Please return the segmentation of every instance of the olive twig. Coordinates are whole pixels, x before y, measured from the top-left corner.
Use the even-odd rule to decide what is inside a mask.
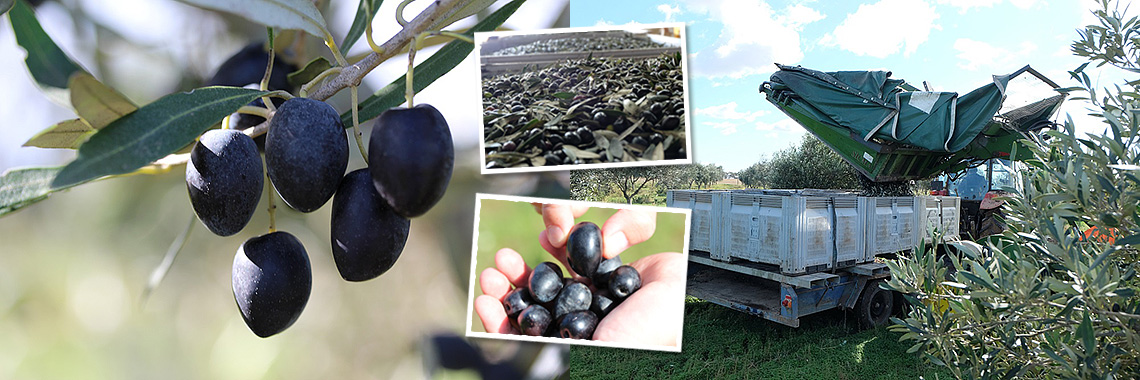
[[[374,51],[355,64],[348,66],[336,77],[328,81],[317,90],[312,93],[309,97],[316,100],[325,100],[346,87],[359,85],[363,77],[370,72],[381,63],[397,54],[418,35],[429,28],[438,21],[442,20],[460,8],[460,4],[466,0],[439,0],[433,2],[403,28],[380,46],[380,52]]]
[[[362,134],[359,129],[358,102],[358,90],[356,86],[352,86],[350,89],[352,104],[351,108],[352,112],[353,128],[353,135],[358,147],[358,149],[366,165],[368,164],[368,159],[362,138]]]

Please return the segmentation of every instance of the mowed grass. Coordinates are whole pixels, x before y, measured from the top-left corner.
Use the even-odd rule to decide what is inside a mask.
[[[825,312],[801,320],[801,328],[792,328],[690,297],[686,302],[682,352],[675,353],[581,346],[571,347],[568,379],[646,379],[650,378],[709,379],[953,379],[951,374],[938,366],[924,363],[917,355],[905,353],[911,344],[898,341],[899,334],[891,333],[886,327],[862,331],[856,330],[854,320],[840,311]]]

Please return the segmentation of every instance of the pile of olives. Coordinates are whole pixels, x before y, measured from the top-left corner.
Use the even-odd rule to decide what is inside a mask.
[[[602,261],[602,239],[600,228],[592,222],[582,222],[572,228],[567,241],[567,260],[573,272],[588,280],[579,283],[573,276],[564,279],[562,269],[554,262],[543,262],[534,268],[525,287],[518,287],[507,294],[502,301],[511,324],[523,334],[533,336],[543,336],[579,339],[591,339],[599,322],[623,301],[641,287],[641,278],[637,270],[622,263],[619,255]]]
[[[609,50],[645,49],[660,48],[664,45],[645,38],[639,38],[627,32],[622,36],[571,37],[537,41],[526,44],[503,49],[487,54],[491,56],[502,56],[549,53]]]
[[[665,54],[658,57],[647,59],[590,58],[567,61],[538,71],[502,75],[484,80],[484,143],[487,168],[494,168],[672,159],[685,159],[685,110],[682,71],[679,54]]]
[[[248,224],[259,202],[265,176],[287,206],[304,213],[315,211],[332,199],[331,234],[333,259],[341,276],[348,281],[365,281],[379,276],[391,268],[403,250],[410,228],[410,219],[424,214],[442,198],[452,173],[454,154],[449,128],[441,113],[430,105],[390,109],[381,114],[372,131],[369,146],[369,167],[346,173],[349,151],[345,128],[337,111],[326,102],[297,97],[282,102],[270,120],[264,144],[264,172],[258,145],[247,135],[235,129],[218,129],[205,132],[191,150],[186,175],[190,201],[199,219],[210,231],[222,237],[238,233]],[[249,329],[262,338],[284,331],[296,321],[310,296],[312,277],[308,256],[302,243],[288,232],[276,231],[247,240],[236,252],[232,272],[234,298]],[[252,69],[235,74],[227,61],[211,83],[259,82],[262,74]],[[256,61],[242,66],[265,68],[269,55],[250,54],[247,48],[231,59]]]

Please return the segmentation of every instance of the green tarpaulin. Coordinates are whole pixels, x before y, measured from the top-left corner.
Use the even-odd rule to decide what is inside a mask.
[[[1010,76],[994,76],[993,82],[960,96],[954,92],[910,91],[903,80],[890,78],[891,73],[884,71],[852,71],[824,72],[798,67],[779,65],[780,70],[772,75],[770,82],[774,93],[783,92],[787,100],[797,102],[814,118],[829,124],[849,129],[868,140],[873,137],[888,141],[898,142],[933,151],[956,152],[966,147],[983,129],[999,111]]]

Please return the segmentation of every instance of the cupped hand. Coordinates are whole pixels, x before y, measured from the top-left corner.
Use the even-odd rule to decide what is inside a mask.
[[[653,345],[678,346],[683,314],[685,259],[680,253],[658,253],[628,264],[638,270],[642,280],[642,288],[624,300],[599,322],[593,336],[594,340]],[[518,334],[518,330],[512,327],[501,301],[513,287],[525,287],[530,270],[517,252],[511,249],[502,249],[496,253],[495,267],[485,269],[480,276],[480,284],[483,294],[475,299],[475,310],[487,332]]]

